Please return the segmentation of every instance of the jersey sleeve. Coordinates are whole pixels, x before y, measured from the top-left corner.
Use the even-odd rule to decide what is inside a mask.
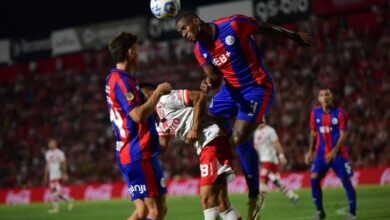
[[[198,42],[197,44],[196,42],[194,49],[194,53],[197,60],[200,66],[204,66],[209,63],[205,57],[203,55],[202,50],[203,50]]]
[[[347,130],[348,128],[348,117],[346,113],[343,109],[339,108],[338,117],[339,124],[338,124],[340,129],[343,130]]]
[[[138,95],[136,88],[135,90],[135,85],[131,84],[126,80],[122,80],[120,77],[115,83],[114,88],[115,94],[115,98],[121,107],[121,109],[128,113],[133,109],[138,106],[141,105]]]
[[[270,138],[272,142],[278,141],[278,136],[274,128],[270,128],[269,131]]]
[[[165,131],[164,131],[162,123],[160,122],[161,123],[156,123],[156,128],[158,135],[163,137],[170,136],[169,132]]]
[[[165,100],[164,98],[165,103],[164,103],[166,108],[179,109],[184,108],[182,107],[187,107],[191,106],[191,103],[189,97],[189,90],[172,90],[171,94]]]
[[[315,116],[315,112],[312,110],[310,114],[310,128],[312,129],[316,129]]]
[[[65,155],[63,151],[59,151],[59,156],[60,162],[64,162],[65,160]]]
[[[236,32],[237,34],[246,36],[253,35],[257,34],[260,28],[260,24],[256,19],[255,17],[250,17],[243,15],[234,15],[232,18],[231,24],[233,28]]]

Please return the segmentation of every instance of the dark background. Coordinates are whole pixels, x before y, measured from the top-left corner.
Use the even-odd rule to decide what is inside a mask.
[[[106,21],[110,21],[138,16],[151,14],[149,7],[150,0],[134,0],[86,1],[82,0],[76,1],[26,1],[8,0],[6,1],[0,1],[0,38],[9,38],[32,37],[58,29],[72,27]],[[180,5],[188,7],[203,5],[207,3],[225,2],[222,0],[182,0]]]

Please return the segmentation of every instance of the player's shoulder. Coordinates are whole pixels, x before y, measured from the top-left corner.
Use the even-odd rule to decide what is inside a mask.
[[[347,114],[344,108],[340,106],[336,106],[335,109],[337,112],[343,114],[345,117]]]
[[[320,112],[322,108],[319,104],[318,106],[314,106],[311,110],[311,112],[315,112],[313,113],[317,112]]]
[[[221,24],[227,22],[231,23],[229,22],[242,21],[256,21],[256,18],[240,14],[235,14],[227,17],[223,17],[215,20],[214,23],[217,24]]]

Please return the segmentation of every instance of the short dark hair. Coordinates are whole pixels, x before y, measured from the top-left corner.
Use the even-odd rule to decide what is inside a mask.
[[[138,85],[140,89],[146,88],[149,89],[156,89],[156,86],[154,84],[146,82],[142,83],[141,83]]]
[[[199,18],[199,16],[197,16],[194,12],[188,11],[186,12],[184,12],[178,15],[178,17],[176,19],[176,24],[181,20],[183,19],[188,20],[195,18]]]
[[[133,34],[126,32],[121,32],[111,39],[108,45],[113,61],[116,63],[122,62],[126,60],[128,49],[134,46],[137,42],[137,36]]]

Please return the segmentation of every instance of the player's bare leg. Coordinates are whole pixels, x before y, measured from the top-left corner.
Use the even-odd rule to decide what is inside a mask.
[[[134,205],[135,205],[135,209],[131,216],[129,216],[127,220],[142,220],[146,218],[148,214],[148,210],[146,205],[143,199],[137,199],[133,201]]]
[[[260,210],[264,197],[261,195],[259,195],[259,178],[258,155],[256,151],[253,146],[252,139],[252,135],[257,126],[257,123],[240,120],[236,120],[234,124],[233,129],[232,141],[234,145],[235,149],[239,156],[242,169],[243,169],[249,190],[249,198],[247,214],[249,220],[255,220],[260,218]]]
[[[217,203],[217,197],[216,190],[214,186],[215,185],[205,185],[200,187],[200,199],[204,214],[204,219],[207,220],[214,220],[218,219],[219,213]]]
[[[148,211],[147,218],[147,219],[156,220],[156,219],[161,220],[163,220],[166,213],[165,196],[159,196],[155,197],[149,197],[144,199]]]
[[[224,220],[240,220],[242,219],[240,214],[236,209],[230,202],[228,196],[228,190],[226,181],[218,183],[217,182],[216,186],[218,197],[218,206],[221,218]]]

